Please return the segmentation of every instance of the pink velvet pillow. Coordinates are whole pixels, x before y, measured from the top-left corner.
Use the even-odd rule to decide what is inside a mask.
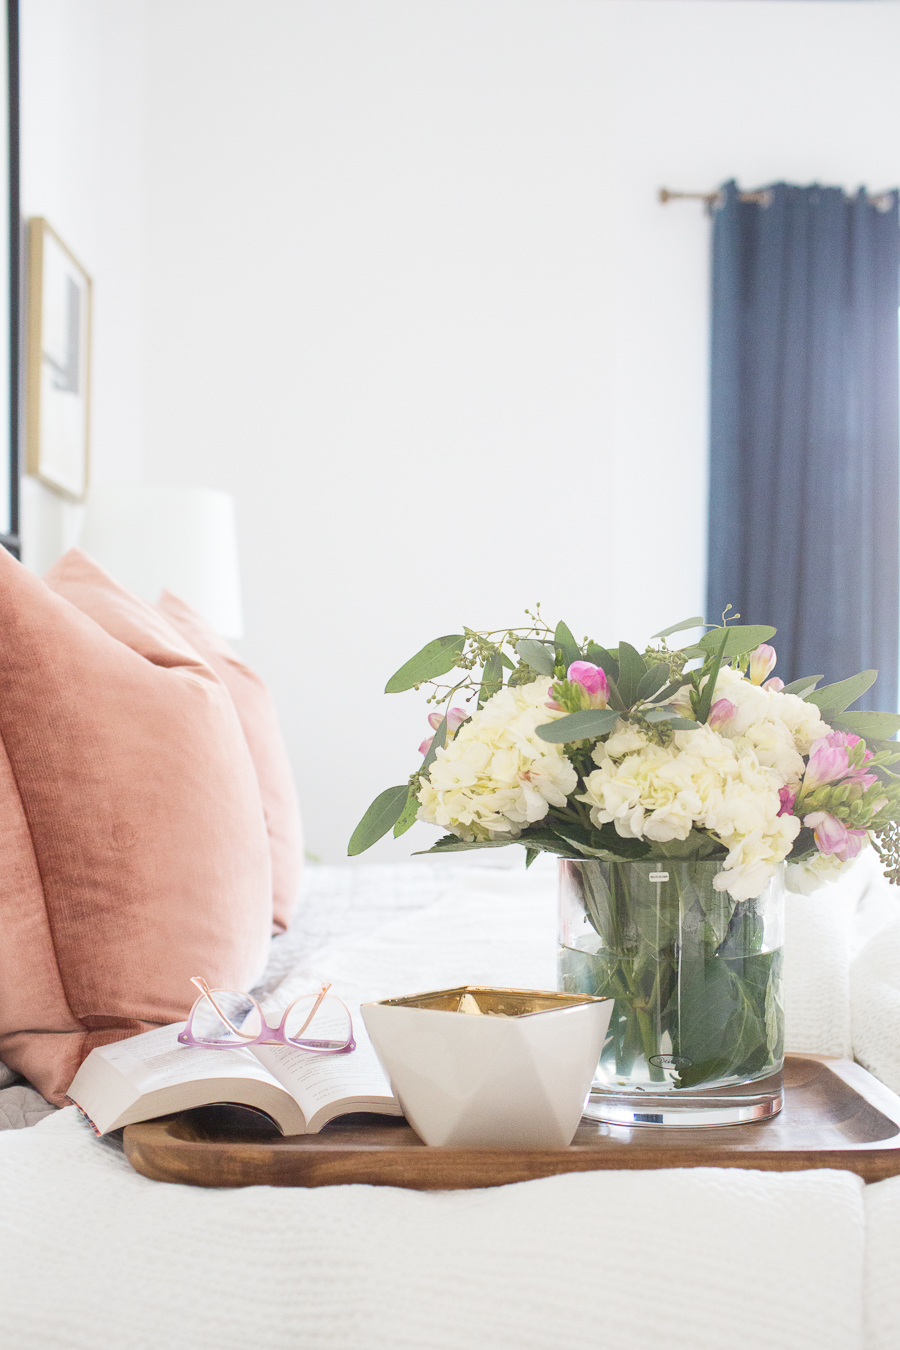
[[[256,771],[267,824],[272,860],[273,896],[273,921],[276,933],[288,928],[295,907],[303,859],[303,840],[300,812],[293,778],[271,697],[264,683],[233,651],[206,621],[184,601],[165,590],[158,604],[159,610],[221,679],[229,691],[246,737]]]
[[[91,1048],[186,1016],[192,1000],[191,975],[202,974],[215,986],[249,987],[265,962],[271,919],[271,871],[265,824],[253,765],[230,696],[222,683],[152,607],[128,594],[81,553],[71,553],[41,582],[0,548],[0,833],[4,873],[0,898],[0,1059],[26,1076],[50,1099],[60,1103],[79,1064]]]

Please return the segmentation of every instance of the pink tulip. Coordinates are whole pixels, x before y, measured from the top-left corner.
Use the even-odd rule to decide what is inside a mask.
[[[717,730],[733,719],[737,711],[736,705],[726,698],[720,698],[711,707],[708,719],[708,725]]]
[[[432,744],[434,737],[429,737],[422,741],[418,748],[418,753],[424,756],[427,754]]]
[[[818,811],[806,815],[803,822],[806,827],[814,829],[816,845],[821,853],[834,856],[841,862],[849,861],[859,854],[867,838],[867,831],[862,829],[849,829],[828,812]]]
[[[593,706],[606,706],[609,695],[609,685],[603,669],[589,662],[583,661],[575,661],[568,667],[567,678],[571,683],[579,683],[591,697],[592,701]],[[595,698],[603,701],[593,705]]]
[[[777,677],[771,677],[770,679],[766,680],[762,687],[767,690],[773,692],[781,692],[784,688],[784,681]]]
[[[775,650],[768,644],[762,643],[750,654],[749,671],[749,677],[751,682],[756,685],[761,685],[774,668],[777,659]]]
[[[797,795],[797,791],[787,787],[783,787],[779,790],[780,808],[778,814],[779,816],[792,814]]]

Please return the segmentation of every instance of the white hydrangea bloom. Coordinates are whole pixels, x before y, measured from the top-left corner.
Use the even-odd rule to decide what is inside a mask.
[[[818,708],[795,695],[769,690],[754,684],[736,669],[724,666],[717,677],[714,702],[726,698],[735,708],[735,715],[717,727],[721,734],[734,742],[739,750],[753,750],[761,765],[777,770],[785,785],[797,787],[804,772],[803,756],[808,755],[813,742],[831,730],[822,718]],[[684,686],[672,700],[686,717],[691,715],[689,690]]]
[[[794,893],[809,896],[828,883],[835,881],[855,864],[857,859],[842,862],[833,855],[818,853],[810,859],[796,863],[788,863],[785,872],[785,882],[787,890]]]
[[[552,680],[543,677],[529,684],[503,688],[465,723],[446,747],[438,750],[429,774],[420,787],[418,819],[443,827],[466,841],[518,838],[524,827],[543,819],[551,805],[563,808],[577,785],[577,775],[562,746],[543,741],[536,735],[537,727],[564,715],[547,707]]]
[[[593,824],[614,823],[619,836],[662,843],[686,839],[694,826],[711,831],[729,850],[716,886],[729,891],[736,899],[748,899],[760,893],[778,862],[786,857],[800,828],[799,818],[779,815],[782,778],[776,769],[762,764],[750,745],[740,745],[708,726],[676,733],[670,745],[661,746],[621,720],[609,741],[594,748],[593,757],[598,768],[588,776],[581,799],[590,805]]]

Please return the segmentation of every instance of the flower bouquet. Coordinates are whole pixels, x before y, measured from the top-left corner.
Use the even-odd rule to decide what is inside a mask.
[[[446,829],[428,853],[524,845],[527,865],[542,851],[562,858],[560,979],[565,989],[617,998],[601,1072],[603,1083],[659,1091],[746,1081],[780,1069],[783,1041],[780,989],[781,937],[772,899],[783,873],[789,889],[809,894],[851,864],[863,848],[874,845],[892,882],[900,882],[900,778],[888,767],[900,760],[898,715],[848,710],[875,681],[870,670],[822,688],[820,675],[783,683],[775,674],[774,628],[728,622],[713,628],[697,616],[663,629],[642,653],[624,641],[608,649],[587,638],[578,644],[566,624],[545,625],[538,606],[527,627],[486,633],[469,629],[432,641],[390,678],[386,693],[428,686],[433,735],[420,745],[421,761],[406,784],[385,790],[371,805],[350,840],[349,853],[359,854],[391,829],[398,837],[418,819]],[[696,642],[669,646],[674,635],[705,628]]]

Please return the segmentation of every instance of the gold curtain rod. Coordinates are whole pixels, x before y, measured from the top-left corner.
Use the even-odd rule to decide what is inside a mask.
[[[722,191],[708,192],[697,192],[670,190],[662,187],[659,191],[659,202],[664,204],[677,199],[703,201],[709,210],[716,209],[723,201]],[[753,202],[763,207],[771,206],[774,194],[770,188],[761,190],[737,193],[741,202]],[[867,194],[867,201],[882,213],[886,212],[892,208],[892,192],[884,192],[877,194]]]

